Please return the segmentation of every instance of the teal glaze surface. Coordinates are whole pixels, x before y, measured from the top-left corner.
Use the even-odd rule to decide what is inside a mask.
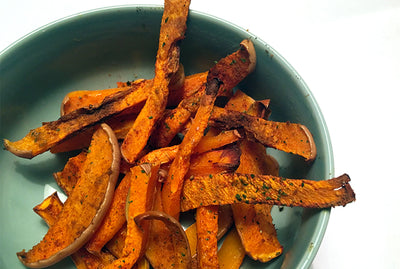
[[[60,104],[64,96],[70,91],[115,87],[117,81],[124,81],[153,76],[162,8],[157,6],[120,6],[90,11],[68,17],[43,27],[24,37],[0,53],[0,138],[14,141],[23,137],[29,130],[40,126],[42,122],[56,120],[59,116]],[[205,71],[217,60],[236,50],[241,40],[249,38],[253,41],[257,54],[257,65],[255,71],[237,86],[256,99],[271,99],[272,120],[302,123],[307,126],[313,134],[318,150],[317,160],[309,166],[299,157],[273,150],[268,150],[280,163],[282,176],[295,178],[326,179],[334,176],[333,155],[327,127],[317,103],[304,81],[283,57],[265,42],[243,29],[228,22],[199,12],[191,11],[188,20],[187,38],[181,43],[181,61],[185,67],[186,74]],[[0,153],[0,215],[0,268],[25,268],[16,258],[16,252],[29,249],[41,240],[47,229],[46,225],[31,209],[45,197],[45,186],[59,190],[52,177],[52,173],[61,170],[69,155],[45,153],[31,160],[21,159],[3,150]],[[274,207],[273,217],[284,252],[279,258],[265,264],[246,259],[241,268],[309,268],[321,243],[329,218],[330,210],[313,210],[297,208],[285,208],[281,211]],[[68,258],[51,268],[75,268]]]

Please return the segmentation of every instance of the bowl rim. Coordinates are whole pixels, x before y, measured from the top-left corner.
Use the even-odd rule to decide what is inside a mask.
[[[250,31],[243,28],[233,23],[219,17],[200,11],[194,9],[190,9],[189,13],[202,18],[223,24],[238,31],[242,32],[251,37],[253,41],[258,42],[265,47],[272,53],[282,67],[289,73],[297,78],[301,86],[299,88],[304,95],[308,95],[308,99],[310,103],[314,114],[317,118],[318,125],[321,129],[322,138],[326,143],[326,159],[325,164],[327,168],[325,175],[326,179],[330,175],[334,175],[334,158],[332,144],[327,125],[320,108],[313,94],[306,83],[292,65],[275,49],[261,38]],[[103,13],[117,11],[123,9],[136,9],[140,8],[149,11],[153,9],[163,9],[163,5],[149,4],[126,4],[124,5],[115,5],[95,8],[68,15],[48,23],[22,36],[0,51],[0,62],[2,62],[2,58],[16,50],[24,43],[29,42],[41,33],[82,18],[83,16],[96,15]],[[318,221],[310,239],[314,246],[301,258],[301,262],[297,268],[309,268],[311,265],[319,249],[326,231],[330,216],[331,208],[327,208],[318,212]]]

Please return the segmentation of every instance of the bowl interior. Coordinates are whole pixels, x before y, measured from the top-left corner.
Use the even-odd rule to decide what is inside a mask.
[[[125,6],[101,9],[72,16],[46,26],[21,39],[0,54],[0,139],[6,138],[13,141],[22,138],[29,130],[40,126],[42,122],[55,120],[59,117],[60,102],[66,93],[73,90],[99,89],[115,87],[117,81],[125,81],[140,78],[152,78],[158,41],[159,27],[163,9],[155,6]],[[256,99],[271,98],[272,120],[297,122],[306,125],[313,134],[318,150],[317,160],[309,166],[299,157],[269,149],[281,165],[281,175],[290,178],[326,179],[333,176],[333,160],[329,136],[321,113],[311,93],[299,75],[273,48],[247,31],[225,21],[192,10],[189,16],[186,37],[181,46],[181,59],[187,75],[208,70],[219,59],[236,50],[243,39],[250,38],[254,43],[257,54],[256,71],[246,78],[238,87]],[[39,241],[47,230],[47,226],[32,210],[53,188],[59,190],[52,177],[52,173],[61,170],[69,154],[43,154],[31,160],[20,159],[3,150],[0,155],[2,176],[0,182],[0,209],[1,219],[0,236],[0,268],[24,268],[15,255],[19,251],[30,248]],[[246,259],[242,268],[306,268],[311,264],[322,239],[329,217],[330,210],[304,210],[300,208],[273,208],[273,217],[284,252],[280,257],[266,264],[256,262]],[[73,268],[72,261],[66,259],[52,268]]]

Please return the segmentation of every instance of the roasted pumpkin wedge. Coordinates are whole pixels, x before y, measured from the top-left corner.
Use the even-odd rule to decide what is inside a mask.
[[[143,149],[147,144],[149,138],[157,122],[162,116],[167,104],[169,92],[169,85],[172,75],[178,71],[179,67],[179,61],[180,49],[178,41],[184,38],[184,34],[186,30],[186,22],[189,10],[190,0],[170,0],[164,2],[164,10],[162,18],[159,39],[159,44],[156,58],[155,69],[155,74],[152,85],[151,91],[142,110],[140,112],[133,125],[127,134],[121,146],[121,152],[124,159],[129,163],[134,163]]]
[[[120,159],[120,153],[117,140],[114,134],[107,124],[102,124],[94,134],[80,177],[75,187],[67,199],[62,210],[59,215],[56,222],[51,226],[41,242],[40,242],[27,252],[23,251],[16,253],[21,262],[28,267],[35,268],[40,268],[52,265],[73,253],[82,247],[89,239],[93,234],[101,222],[109,207],[119,173]]]
[[[196,211],[196,217],[197,239],[197,263],[199,268],[206,268],[210,269],[215,268],[219,268],[217,252],[218,252],[217,238],[218,228],[218,214],[219,206],[211,205],[212,206],[199,207]]]
[[[257,204],[259,203],[294,207],[295,206],[309,208],[323,208],[339,206],[344,206],[349,203],[355,201],[355,194],[349,183],[350,178],[346,173],[340,176],[332,179],[317,181],[305,179],[288,179],[281,177],[266,175],[262,175],[231,173],[226,173],[222,174],[216,174],[211,177],[207,176],[199,176],[185,182],[182,193],[181,202],[181,210],[185,211],[203,206],[212,205],[219,205],[239,203],[250,203]]]

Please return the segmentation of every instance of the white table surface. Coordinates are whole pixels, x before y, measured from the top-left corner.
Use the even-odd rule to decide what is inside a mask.
[[[399,102],[400,82],[400,1],[364,0],[313,1],[309,0],[285,1],[258,1],[252,0],[240,1],[192,0],[191,8],[214,15],[234,23],[248,30],[268,43],[292,64],[309,86],[321,108],[329,129],[334,151],[336,176],[346,172],[353,178],[351,183],[357,194],[357,201],[349,206],[333,208],[325,237],[311,268],[400,268],[400,219],[399,215],[400,197],[400,176],[397,170],[400,166]],[[1,0],[0,11],[0,51],[29,32],[58,19],[83,11],[106,6],[129,4],[164,4],[159,0],[148,1],[96,0],[61,0],[57,1],[43,0]]]

